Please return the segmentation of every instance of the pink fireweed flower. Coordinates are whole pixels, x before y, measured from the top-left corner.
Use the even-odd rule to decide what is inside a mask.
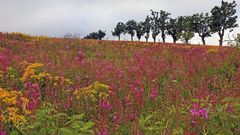
[[[196,125],[198,123],[196,121],[192,120],[192,125]]]
[[[130,96],[125,96],[125,102],[128,107],[131,103],[130,100]]]
[[[131,113],[128,117],[128,118],[130,121],[134,121],[137,120],[138,117],[136,113]]]
[[[150,91],[150,97],[155,100],[156,100],[156,99],[158,95],[158,89],[154,88]]]
[[[208,114],[206,108],[202,108],[204,109],[200,109],[199,112],[200,116],[206,119],[208,119]]]
[[[119,114],[115,114],[113,118],[113,120],[114,124],[119,125],[122,123],[122,116]]]
[[[81,50],[79,50],[77,56],[77,58],[80,64],[83,64],[84,62],[83,58],[84,60],[84,52]]]
[[[227,112],[232,113],[234,110],[232,106],[230,105],[228,105],[227,110]]]
[[[206,108],[204,108],[200,109],[199,104],[195,103],[194,102],[193,109],[190,109],[190,111],[193,117],[194,116],[198,116],[202,117],[206,119],[208,119],[208,114]]]
[[[0,131],[0,135],[7,135],[5,131]]]
[[[109,135],[107,129],[103,128],[105,129],[103,129],[97,133],[99,134],[97,135]]]
[[[104,110],[111,110],[112,108],[112,106],[108,103],[110,102],[104,99],[101,101],[101,108]]]

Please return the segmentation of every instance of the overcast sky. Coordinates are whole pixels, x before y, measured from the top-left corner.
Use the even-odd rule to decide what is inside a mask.
[[[22,32],[35,35],[62,36],[68,33],[79,34],[84,36],[90,32],[96,31],[100,29],[108,31],[105,39],[117,39],[111,36],[111,32],[118,21],[125,22],[130,19],[134,19],[138,21],[143,21],[148,14],[150,14],[150,9],[157,10],[165,10],[171,13],[173,18],[182,15],[189,15],[200,12],[209,12],[216,5],[220,5],[221,0],[0,0],[0,31],[9,32]],[[218,44],[218,38],[216,35],[211,38],[207,38],[207,44]],[[240,24],[240,0],[236,0],[238,7],[237,5],[238,24]],[[196,37],[190,41],[192,43],[200,43],[200,37]],[[240,33],[240,28],[237,28],[232,34]],[[129,40],[128,35],[122,38]],[[168,37],[167,41],[172,41],[172,39]],[[233,0],[226,0],[229,1]]]

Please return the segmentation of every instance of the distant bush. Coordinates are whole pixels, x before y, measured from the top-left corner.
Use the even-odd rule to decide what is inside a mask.
[[[106,33],[105,31],[100,30],[97,32],[93,32],[88,35],[85,37],[83,38],[86,39],[99,39],[100,40],[105,37]]]

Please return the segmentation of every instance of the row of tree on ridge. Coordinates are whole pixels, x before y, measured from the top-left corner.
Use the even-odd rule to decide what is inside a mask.
[[[159,12],[151,10],[151,15],[147,15],[144,21],[138,22],[132,19],[124,23],[119,21],[116,26],[112,32],[112,35],[118,37],[118,41],[121,39],[121,35],[125,34],[129,34],[131,37],[131,41],[133,41],[133,37],[136,35],[139,41],[144,36],[147,43],[150,36],[150,34],[153,39],[155,43],[157,37],[160,33],[163,42],[165,43],[166,35],[168,35],[172,37],[174,43],[181,39],[184,43],[188,44],[190,39],[194,37],[196,32],[201,39],[203,44],[206,44],[205,38],[210,36],[216,32],[219,36],[219,45],[222,46],[225,33],[226,29],[232,31],[234,27],[238,27],[237,20],[236,9],[235,9],[237,5],[235,1],[231,2],[227,2],[222,0],[221,6],[216,6],[212,8],[211,13],[200,13],[194,14],[190,16],[180,16],[176,18],[171,18],[169,12],[161,10]],[[98,32],[94,32],[89,34],[84,38],[91,39],[101,39],[107,34],[103,31],[99,30]]]

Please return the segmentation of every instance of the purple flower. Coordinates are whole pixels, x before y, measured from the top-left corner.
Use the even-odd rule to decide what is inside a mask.
[[[122,122],[122,116],[118,114],[116,114],[115,116],[114,114],[113,120],[114,124],[120,125]]]
[[[204,109],[200,109],[199,112],[200,116],[206,118],[204,119],[208,119],[208,114],[206,110],[206,108],[202,108]]]
[[[138,118],[137,114],[136,113],[132,113],[128,116],[129,120],[134,121]]]
[[[233,107],[229,105],[227,108],[227,112],[232,113],[234,111]]]
[[[109,135],[107,130],[104,128],[104,129],[98,132],[98,135]]]
[[[208,114],[206,108],[204,108],[200,109],[199,104],[195,103],[194,102],[193,109],[190,109],[190,111],[193,117],[194,116],[198,116],[202,117],[206,119],[208,119]]]
[[[193,109],[190,109],[190,111],[193,116],[199,116],[199,110],[198,112],[199,108],[199,105],[195,103],[194,102]]]
[[[7,135],[5,131],[0,131],[0,135]]]
[[[81,50],[79,50],[77,56],[77,58],[80,64],[83,64],[84,62],[83,58],[84,60],[84,52]]]
[[[112,109],[112,107],[107,100],[103,99],[101,102],[101,108],[104,110],[108,110]]]
[[[150,93],[150,97],[155,100],[156,100],[156,99],[158,95],[158,89],[155,88],[151,90]]]

